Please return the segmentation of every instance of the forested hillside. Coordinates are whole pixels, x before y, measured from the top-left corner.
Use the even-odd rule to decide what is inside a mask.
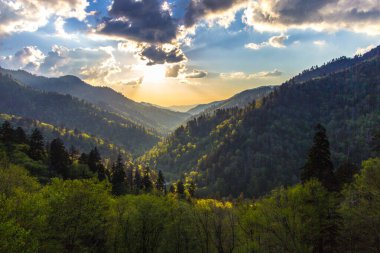
[[[208,104],[202,104],[194,107],[187,112],[193,115],[198,115],[204,113],[211,113],[216,110],[221,109],[228,109],[236,107],[243,108],[248,105],[254,100],[257,100],[269,94],[275,88],[272,86],[262,86],[257,88],[246,90],[235,95],[228,99],[220,101],[213,102]]]
[[[58,138],[62,139],[67,149],[68,148],[75,147],[78,151],[83,152],[88,152],[95,147],[106,157],[116,159],[117,155],[121,154],[125,157],[129,157],[132,155],[124,149],[106,140],[90,134],[81,131],[77,129],[60,128],[50,124],[36,120],[31,119],[13,115],[4,114],[0,114],[0,124],[5,123],[3,122],[8,121],[11,125],[23,128],[26,133],[32,133],[35,128],[39,129],[45,138],[45,142],[51,142],[53,139]]]
[[[231,194],[237,196],[242,192],[249,196],[261,195],[280,185],[290,185],[299,182],[300,169],[306,158],[306,151],[310,145],[315,124],[320,123],[326,126],[328,135],[331,141],[332,159],[335,167],[349,161],[357,164],[371,156],[371,139],[375,130],[380,124],[380,75],[380,57],[373,57],[354,66],[326,76],[298,83],[294,79],[284,84],[262,100],[257,101],[244,109],[236,111],[230,110],[219,111],[213,115],[191,121],[183,128],[177,130],[167,139],[155,147],[142,158],[143,161],[168,173],[187,173],[188,177],[194,178],[200,189],[198,193],[204,195],[215,195],[227,196]],[[219,115],[231,115],[225,117]]]
[[[106,140],[119,146],[134,154],[140,154],[154,145],[160,139],[153,133],[148,131],[141,126],[134,123],[127,118],[102,110],[95,106],[84,102],[70,96],[51,92],[43,92],[23,86],[8,75],[0,75],[0,112],[2,113],[14,115],[37,120],[56,126],[60,128],[75,129],[79,130]]]
[[[26,85],[43,91],[52,92],[56,92],[62,94],[68,94],[77,98],[82,99],[103,109],[120,115],[127,118],[131,121],[143,126],[148,129],[152,129],[162,134],[166,134],[182,124],[190,115],[185,113],[176,112],[151,105],[142,103],[138,103],[107,87],[97,87],[87,84],[77,77],[73,76],[64,76],[56,78],[49,78],[41,76],[36,76],[22,70],[14,71],[0,68],[0,73],[11,75],[13,78]]]

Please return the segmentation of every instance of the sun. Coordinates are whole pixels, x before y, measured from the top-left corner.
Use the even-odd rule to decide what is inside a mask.
[[[165,66],[163,65],[155,65],[153,66],[145,66],[143,72],[144,77],[143,82],[152,83],[157,83],[162,82],[165,78]]]

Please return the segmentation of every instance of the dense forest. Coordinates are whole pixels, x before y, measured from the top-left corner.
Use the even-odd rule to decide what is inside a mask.
[[[345,166],[334,172],[326,129],[321,125],[316,126],[312,143],[309,150],[307,160],[302,168],[302,184],[274,189],[271,193],[257,200],[247,199],[242,195],[236,199],[197,199],[192,197],[192,187],[187,187],[180,181],[167,191],[164,177],[160,171],[154,180],[146,170],[139,180],[140,190],[128,193],[127,186],[136,184],[136,176],[129,185],[124,170],[130,165],[119,158],[113,163],[109,173],[95,148],[88,154],[73,157],[71,152],[66,151],[61,140],[55,139],[46,148],[43,144],[43,137],[37,129],[28,137],[21,127],[15,128],[5,121],[0,130],[0,239],[0,252],[140,252],[144,253],[165,252],[215,252],[219,253],[250,252],[282,253],[378,252],[379,247],[380,173],[380,158],[373,157],[363,162],[360,168]],[[23,165],[28,158],[47,168],[48,177],[43,180],[30,175],[30,171]],[[380,155],[380,132],[376,136],[374,153]]]
[[[296,184],[300,179],[300,168],[306,159],[306,151],[311,142],[314,127],[318,122],[326,126],[331,142],[333,164],[336,168],[346,163],[359,164],[371,155],[371,139],[375,130],[380,124],[380,76],[380,55],[370,52],[357,64],[348,68],[342,67],[339,71],[329,75],[301,82],[291,80],[283,84],[268,96],[256,101],[243,109],[218,110],[212,115],[204,115],[187,123],[184,127],[179,128],[168,138],[157,145],[142,157],[141,161],[161,170],[170,176],[175,175],[194,180],[199,185],[198,196],[227,196],[231,194],[236,197],[241,193],[251,196],[259,196],[278,186]]]
[[[70,96],[51,92],[43,92],[23,86],[9,75],[4,75],[0,74],[0,109],[1,113],[10,114],[36,120],[42,121],[60,128],[77,129],[104,139],[121,147],[133,154],[141,154],[155,144],[160,139],[154,132],[150,131],[122,116],[106,111],[100,109],[92,104],[86,103]]]

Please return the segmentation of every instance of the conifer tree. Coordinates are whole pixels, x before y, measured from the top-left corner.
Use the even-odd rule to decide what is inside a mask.
[[[50,171],[62,176],[64,179],[68,179],[70,174],[70,169],[69,167],[71,162],[69,156],[61,139],[57,138],[53,140],[52,141],[50,145],[49,159],[49,163]]]
[[[96,147],[95,148],[91,150],[88,156],[88,161],[87,163],[89,167],[90,171],[93,171],[91,172],[96,173],[98,170],[99,164],[101,164],[101,157]]]
[[[11,143],[13,140],[14,134],[14,130],[11,125],[8,121],[5,121],[2,125],[0,129],[0,137],[1,141],[2,141],[7,144]]]
[[[146,192],[150,192],[152,190],[153,186],[153,184],[150,177],[150,171],[149,167],[146,167],[144,171],[144,175],[142,179],[142,185],[144,189]]]
[[[24,144],[28,142],[27,137],[24,130],[22,129],[24,128],[19,127],[18,126],[14,132],[14,140],[15,142],[20,144]]]
[[[302,169],[301,179],[303,183],[313,178],[314,178],[320,181],[324,187],[330,191],[337,190],[337,185],[336,180],[334,174],[334,170],[333,165],[331,161],[331,157],[329,143],[326,133],[326,129],[320,124],[315,127],[316,131],[313,142],[313,145],[310,150],[308,155],[308,159],[306,163]]]
[[[177,194],[182,195],[184,194],[185,190],[185,188],[182,180],[178,180],[177,182],[176,189]]]
[[[120,154],[119,154],[116,162],[113,164],[112,169],[111,183],[112,185],[112,193],[117,196],[119,196],[125,194],[126,192],[124,164],[123,160]]]
[[[127,167],[126,172],[126,179],[127,191],[130,193],[132,193],[134,188],[134,184],[133,171],[133,167],[130,163]]]
[[[138,168],[135,169],[134,178],[134,183],[135,193],[138,194],[142,187],[142,184],[141,175]]]
[[[36,128],[35,128],[32,133],[30,137],[30,147],[28,153],[29,157],[30,157],[34,160],[43,160],[45,156],[44,139],[42,133]]]
[[[165,194],[166,190],[166,186],[165,181],[163,174],[161,170],[159,170],[156,183],[156,189],[160,192],[164,192]]]

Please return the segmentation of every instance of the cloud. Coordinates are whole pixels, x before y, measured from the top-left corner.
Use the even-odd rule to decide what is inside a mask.
[[[128,85],[137,86],[141,84],[142,84],[144,77],[140,77],[140,78],[126,82],[127,83],[123,83],[121,84]]]
[[[328,43],[324,40],[315,40],[317,41],[313,41],[313,44],[317,46],[324,46]]]
[[[200,70],[193,70],[192,72],[187,74],[186,77],[187,78],[203,78],[207,77],[208,73],[206,71]]]
[[[246,24],[252,26],[259,31],[285,31],[289,29],[313,29],[319,31],[325,30],[330,31],[345,29],[357,32],[372,34],[380,34],[380,6],[378,0],[323,0],[313,1],[291,0],[282,1],[274,0],[258,0],[251,2],[248,8],[244,11],[243,20]]]
[[[242,80],[247,80],[264,78],[277,77],[282,75],[282,72],[276,69],[272,71],[265,71],[249,74],[247,74],[243,72],[237,72],[225,73],[221,73],[220,76],[222,79],[233,80],[237,80],[235,79]]]
[[[147,65],[151,65],[169,63],[177,63],[186,61],[187,59],[182,50],[175,46],[173,45],[167,44],[165,45],[151,45],[143,46],[140,52],[138,53],[142,60],[146,60],[148,61]]]
[[[177,30],[177,21],[172,18],[170,14],[170,10],[164,5],[162,5],[160,0],[114,0],[109,12],[110,18],[104,18],[103,22],[98,27],[98,32],[103,34],[115,36],[140,42],[157,43],[169,43],[176,38]]]
[[[23,48],[18,51],[13,55],[2,57],[0,58],[0,62],[3,67],[11,69],[23,69],[31,71],[35,71],[39,69],[40,66],[43,62],[46,56],[35,46],[28,46]]]
[[[46,25],[51,17],[54,16],[65,18],[76,18],[83,21],[87,16],[86,9],[89,4],[86,0],[58,0],[54,1],[26,0],[13,0],[3,1],[0,1],[0,35],[26,31],[31,32],[36,31],[37,29]]]
[[[246,48],[254,50],[260,50],[261,48],[268,47],[280,48],[284,48],[286,47],[284,43],[288,38],[288,36],[286,35],[281,34],[281,35],[271,37],[268,41],[260,43],[260,44],[253,43],[249,43],[245,45],[245,49]]]
[[[355,51],[354,56],[359,55],[363,55],[368,52],[375,48],[376,46],[371,44],[371,45],[368,46],[363,48],[359,48]]]
[[[242,8],[245,3],[247,3],[247,0],[191,0],[186,10],[184,18],[184,23],[186,27],[190,27],[195,25],[199,20],[206,18],[216,19],[219,24],[225,27],[229,25],[234,19],[236,11]]]
[[[174,64],[176,65],[171,65],[167,66],[165,73],[165,77],[171,77],[175,78],[178,77],[179,73],[184,71],[184,65],[180,64]]]

